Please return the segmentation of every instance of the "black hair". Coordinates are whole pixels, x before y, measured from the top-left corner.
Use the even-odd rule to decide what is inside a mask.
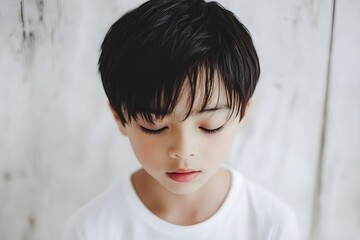
[[[233,13],[227,10],[216,2],[206,2],[202,0],[150,0],[133,10],[128,12],[114,23],[109,29],[101,46],[101,52],[99,60],[99,69],[106,94],[112,107],[119,117],[123,125],[132,119],[136,119],[140,116],[152,123],[156,119],[165,117],[173,111],[179,99],[179,95],[186,79],[188,79],[190,93],[188,117],[193,107],[199,75],[204,74],[205,78],[204,82],[205,92],[202,104],[202,109],[206,108],[211,96],[215,82],[214,78],[218,76],[227,93],[227,103],[232,110],[231,115],[235,112],[237,117],[240,113],[240,121],[245,114],[245,106],[253,94],[260,75],[260,67],[258,57],[249,32]]]

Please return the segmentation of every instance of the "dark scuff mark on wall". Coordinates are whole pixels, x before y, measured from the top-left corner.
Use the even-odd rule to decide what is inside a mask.
[[[22,28],[23,40],[24,42],[26,39],[25,25],[24,14],[24,4],[23,0],[20,0],[20,16]]]
[[[24,231],[21,239],[24,240],[34,240],[34,234],[36,226],[36,222],[35,218],[31,215],[27,218],[28,225],[27,229]]]
[[[27,34],[27,38],[25,42],[25,50],[24,54],[25,66],[29,68],[32,66],[33,61],[35,57],[36,49],[36,40],[37,40],[34,32],[33,31],[29,31]]]
[[[33,62],[35,57],[36,51],[36,46],[39,39],[39,29],[42,29],[39,25],[43,23],[39,20],[43,20],[44,10],[44,0],[40,0],[32,2],[27,1],[23,0],[19,0],[20,10],[20,34],[22,34],[21,41],[21,48],[20,53],[23,57],[25,67],[31,68]],[[35,7],[36,11],[29,11]]]
[[[35,229],[36,222],[35,219],[32,217],[34,216],[29,216],[28,219],[30,228],[33,232]]]
[[[275,86],[278,90],[281,90],[282,88],[282,84],[278,82],[277,83],[276,81]]]
[[[34,42],[34,34],[31,30],[29,33],[29,40],[30,42]]]
[[[37,3],[37,7],[39,11],[39,19],[40,23],[42,23],[44,19],[44,0],[39,0]]]
[[[12,179],[12,175],[8,172],[4,172],[3,177],[5,181],[11,181]]]

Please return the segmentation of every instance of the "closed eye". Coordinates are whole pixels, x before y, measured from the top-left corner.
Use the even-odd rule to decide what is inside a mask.
[[[219,132],[223,130],[224,128],[224,126],[221,126],[221,127],[214,129],[208,129],[201,127],[198,128],[202,129],[205,133],[210,134],[214,134]]]
[[[162,128],[160,129],[154,130],[148,129],[144,127],[141,126],[141,130],[146,133],[149,134],[160,134],[163,130],[167,128],[167,127]]]
[[[152,130],[141,126],[141,130],[146,133],[149,134],[159,134],[164,130],[168,127],[165,127],[160,129]],[[224,126],[221,126],[221,127],[214,129],[209,129],[201,127],[198,128],[202,129],[205,133],[210,134],[214,134],[219,132],[223,130],[224,128]]]

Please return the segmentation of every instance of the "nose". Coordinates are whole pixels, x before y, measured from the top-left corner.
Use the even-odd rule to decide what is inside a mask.
[[[169,155],[171,158],[182,159],[188,159],[196,156],[197,154],[197,145],[195,137],[188,129],[188,131],[184,130],[180,130],[173,134],[171,143],[169,149]]]

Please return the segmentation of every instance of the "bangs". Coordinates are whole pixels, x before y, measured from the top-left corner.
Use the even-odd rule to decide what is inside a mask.
[[[236,118],[241,112],[242,107],[241,98],[234,89],[232,84],[233,80],[226,80],[224,75],[217,65],[210,64],[209,60],[199,62],[193,67],[189,68],[171,81],[168,80],[161,82],[161,85],[155,87],[154,91],[150,90],[141,94],[141,96],[134,96],[132,102],[131,106],[122,106],[130,123],[133,118],[136,122],[139,118],[152,124],[157,120],[161,120],[173,113],[181,97],[187,96],[187,111],[185,116],[182,121],[186,120],[191,114],[195,106],[194,105],[196,97],[200,96],[200,107],[197,111],[201,112],[207,108],[213,99],[215,91],[218,91],[216,103],[215,107],[220,107],[221,104],[225,104],[231,111],[229,119],[235,114]],[[224,97],[226,103],[219,102]],[[148,93],[153,93],[152,95]]]

